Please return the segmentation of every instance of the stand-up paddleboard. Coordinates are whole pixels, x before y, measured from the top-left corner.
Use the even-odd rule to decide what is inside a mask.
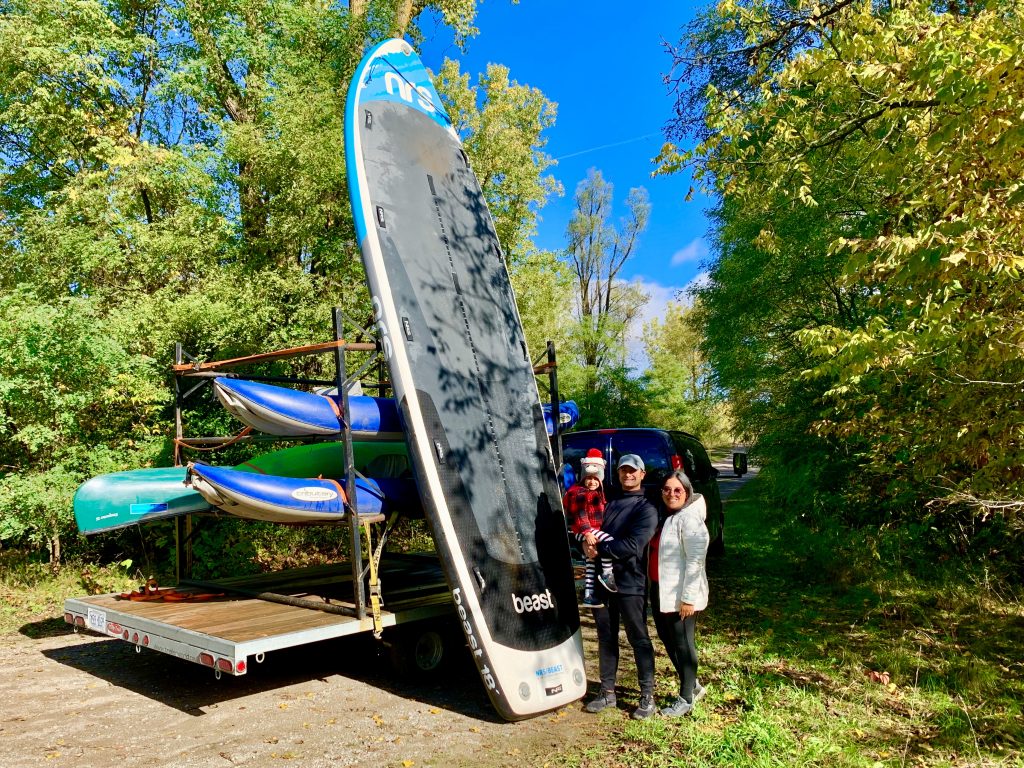
[[[144,468],[95,476],[81,485],[76,492],[73,503],[75,519],[80,532],[87,535],[115,530],[134,524],[210,510],[212,505],[196,491],[185,486],[186,467]],[[336,443],[318,443],[291,447],[257,456],[234,468],[239,471],[298,478],[314,476],[344,478],[346,471],[343,447]],[[405,442],[371,442],[353,444],[353,458],[356,468],[365,475],[377,477],[401,477],[409,467]]]
[[[565,525],[534,375],[504,261],[480,186],[424,67],[407,42],[392,39],[375,47],[360,63],[349,89],[346,119],[346,155],[353,212],[384,351],[406,431],[409,453],[427,517],[466,638],[492,703],[505,719],[523,719],[583,697],[586,687],[579,619]]]
[[[210,504],[237,517],[279,523],[322,523],[343,521],[351,510],[346,498],[342,481],[322,478],[304,479],[257,474],[195,462],[188,465],[185,483],[196,491]],[[356,478],[357,508],[360,516],[388,515],[393,512],[420,516],[420,503],[415,483],[412,479],[386,479]]]
[[[236,378],[220,377],[213,381],[214,391],[224,407],[241,422],[261,432],[278,436],[335,436],[341,434],[344,424],[340,399],[337,395],[320,394]],[[355,440],[402,440],[404,436],[395,400],[363,396],[350,396],[351,429]],[[560,402],[558,425],[559,433],[569,429],[579,420],[579,411],[574,401]],[[553,434],[554,426],[550,404],[543,404],[544,417],[548,435]]]
[[[224,407],[243,423],[265,433],[281,436],[333,436],[341,433],[344,423],[340,397],[336,395],[324,395],[235,378],[219,377],[213,381],[214,392]],[[351,420],[350,427],[354,440],[403,440],[404,436],[394,400],[364,396],[349,396]]]

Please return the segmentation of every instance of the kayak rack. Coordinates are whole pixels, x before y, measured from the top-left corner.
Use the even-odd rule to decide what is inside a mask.
[[[340,442],[334,437],[287,437],[253,434],[248,426],[235,436],[185,437],[183,412],[187,401],[218,377],[239,375],[232,372],[234,368],[307,356],[334,355],[335,379],[323,379],[255,374],[243,374],[249,380],[307,386],[334,386],[342,399],[343,428],[341,432],[345,461],[352,585],[352,601],[326,601],[259,590],[255,591],[192,580],[193,561],[192,540],[197,530],[191,514],[175,518],[175,573],[179,584],[202,588],[213,588],[263,600],[351,616],[362,622],[370,619],[374,636],[380,640],[383,628],[381,609],[383,605],[379,573],[386,537],[400,515],[394,513],[374,544],[372,524],[385,522],[385,515],[359,516],[355,479],[362,476],[355,467],[351,427],[350,390],[356,385],[376,390],[378,398],[391,391],[381,345],[374,326],[364,327],[350,319],[337,307],[332,310],[333,341],[319,343],[221,360],[203,360],[186,352],[181,343],[176,343],[174,361],[175,423],[174,466],[183,466],[183,450],[211,451],[241,442],[287,441],[316,442]],[[552,416],[552,433],[548,439],[556,473],[562,464],[559,424],[560,406],[555,345],[549,340],[544,353],[533,361],[533,373],[539,378],[546,376]],[[366,360],[349,373],[350,353],[370,353]],[[345,341],[345,327],[351,327],[356,339],[371,337],[374,341]],[[376,380],[364,383],[363,379],[372,369]],[[363,541],[367,544],[365,562],[363,555]]]
[[[377,380],[366,385],[382,396],[391,385],[384,377],[385,367],[380,345],[372,331],[355,323],[337,307],[332,310],[333,341],[324,342],[221,360],[203,360],[186,352],[181,343],[176,343],[174,360],[175,416],[174,466],[183,466],[183,450],[213,450],[244,441],[338,442],[336,438],[311,436],[301,438],[251,434],[250,427],[231,437],[217,436],[185,437],[183,412],[186,402],[219,376],[234,376],[231,369],[301,357],[330,354],[334,357],[336,375],[333,380],[298,377],[245,374],[248,380],[311,386],[334,386],[341,397],[343,418],[342,439],[346,477],[352,586],[352,601],[333,601],[329,603],[270,592],[247,593],[261,599],[352,616],[360,620],[371,618],[375,637],[382,633],[379,567],[387,532],[397,519],[396,513],[374,547],[371,524],[385,522],[384,515],[359,516],[356,480],[361,475],[354,466],[349,390],[374,368]],[[175,570],[178,583],[196,586],[203,585],[191,579],[193,567],[192,539],[196,531],[191,514],[176,518]],[[349,374],[350,353],[371,353],[366,361]],[[374,336],[373,342],[345,340],[346,324],[354,329],[356,338]],[[364,538],[367,552],[366,563],[363,557]]]

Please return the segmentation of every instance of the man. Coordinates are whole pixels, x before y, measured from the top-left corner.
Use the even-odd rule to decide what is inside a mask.
[[[633,453],[621,457],[616,467],[622,494],[606,506],[602,529],[610,538],[592,543],[584,542],[583,550],[586,557],[610,556],[613,560],[614,578],[619,590],[615,593],[604,592],[605,607],[592,610],[598,632],[601,691],[585,708],[587,712],[595,713],[616,704],[615,688],[619,657],[618,632],[621,617],[636,663],[641,696],[638,707],[632,714],[632,719],[644,719],[655,713],[654,690],[655,667],[653,646],[648,632],[646,616],[646,573],[645,550],[657,527],[657,511],[644,495],[641,485],[645,474],[644,461]]]

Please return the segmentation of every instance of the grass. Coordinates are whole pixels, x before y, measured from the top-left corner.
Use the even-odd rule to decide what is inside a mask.
[[[691,716],[673,721],[658,717],[638,723],[622,719],[622,711],[602,717],[601,725],[612,733],[611,748],[562,756],[568,766],[781,766],[1024,766],[1024,611],[1019,601],[1006,599],[962,572],[923,581],[877,560],[842,557],[842,549],[822,551],[821,542],[804,529],[772,524],[752,482],[728,502],[728,556],[710,565],[711,603],[697,625],[702,679],[709,693]],[[658,654],[658,699],[669,701],[676,685],[666,656]]]
[[[0,555],[0,636],[20,631],[31,637],[39,636],[51,631],[64,631],[63,606],[65,598],[138,588],[144,579],[137,574],[130,561],[104,566],[90,566],[66,565],[56,572],[48,565],[11,550],[1,550]]]

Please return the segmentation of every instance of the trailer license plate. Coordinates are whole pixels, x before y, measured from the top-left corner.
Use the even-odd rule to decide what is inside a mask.
[[[106,633],[106,616],[105,612],[94,608],[89,608],[87,614],[87,625],[89,628],[99,632]]]

